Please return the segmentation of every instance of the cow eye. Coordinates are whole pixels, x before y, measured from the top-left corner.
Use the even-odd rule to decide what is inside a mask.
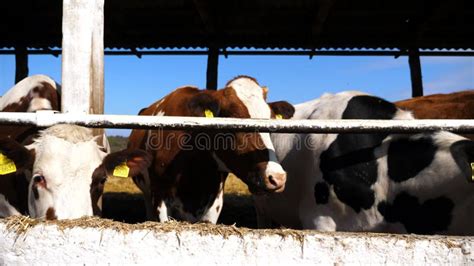
[[[104,185],[107,179],[107,177],[104,177],[100,180],[100,184]]]
[[[33,188],[34,187],[41,187],[45,188],[47,187],[47,183],[45,177],[42,175],[34,175],[32,179]]]
[[[40,175],[35,175],[33,178],[33,182],[36,183],[44,183],[45,181],[45,180],[44,176]]]

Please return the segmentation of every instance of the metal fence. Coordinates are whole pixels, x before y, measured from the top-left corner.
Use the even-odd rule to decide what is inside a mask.
[[[56,113],[52,111],[39,111],[35,113],[18,113],[6,112],[0,113],[0,124],[7,125],[33,125],[41,127],[47,127],[57,124],[74,124],[94,128],[126,128],[155,129],[210,130],[236,131],[249,132],[253,131],[283,133],[371,133],[378,132],[409,133],[444,130],[459,133],[469,133],[474,132],[474,120],[389,120],[281,120],[259,119],[215,118],[193,117],[151,116],[121,115],[98,115],[67,113]]]

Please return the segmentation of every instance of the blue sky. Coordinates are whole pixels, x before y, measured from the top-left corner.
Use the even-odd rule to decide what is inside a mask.
[[[411,84],[407,57],[376,57],[372,56],[360,57],[325,56],[315,57],[311,60],[306,56],[229,56],[226,60],[222,55],[219,59],[219,77],[218,86],[222,87],[231,78],[240,74],[250,75],[257,78],[261,84],[270,87],[269,100],[286,100],[292,103],[299,103],[319,97],[323,92],[337,92],[345,90],[358,90],[373,94],[394,101],[411,97]],[[147,106],[178,87],[185,85],[193,85],[203,88],[205,84],[207,58],[203,56],[145,56],[140,59],[134,56],[105,56],[105,113],[110,114],[137,114],[140,109]],[[421,61],[425,94],[474,89],[474,57],[422,57]],[[31,55],[29,59],[29,74],[45,74],[60,82],[61,78],[61,57],[54,57],[50,55]],[[13,85],[15,66],[14,56],[3,54],[0,58],[0,96]],[[128,135],[129,130],[108,130],[109,134]]]

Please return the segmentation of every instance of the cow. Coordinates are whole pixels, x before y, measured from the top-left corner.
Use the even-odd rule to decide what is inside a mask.
[[[102,147],[98,145],[91,129],[74,125],[60,124],[41,130],[31,145],[24,146],[9,138],[0,139],[0,150],[4,159],[0,169],[9,169],[8,166],[15,165],[12,171],[21,173],[27,171],[29,172],[27,194],[29,215],[34,218],[57,219],[71,219],[85,216],[100,215],[101,205],[101,197],[107,177],[113,175],[118,166],[127,167],[127,176],[136,175],[147,168],[151,161],[148,154],[144,151],[134,150],[123,151],[107,154]]]
[[[67,219],[90,215],[101,215],[101,197],[107,177],[113,174],[115,167],[125,164],[129,174],[135,174],[141,167],[145,169],[150,161],[146,152],[137,150],[125,151],[109,154],[108,143],[103,135],[104,145],[98,144],[90,129],[72,125],[57,125],[46,129],[3,126],[0,131],[0,217],[24,214],[35,218],[56,219]],[[59,110],[59,98],[58,86],[51,78],[41,75],[25,78],[8,91],[1,99],[2,111],[15,112],[33,112],[39,110]]]
[[[191,222],[205,222],[216,223],[223,206],[223,194],[225,178],[230,171],[247,184],[251,193],[278,193],[285,189],[286,174],[276,159],[269,133],[247,132],[228,133],[215,130],[202,131],[159,130],[133,130],[129,138],[128,148],[146,150],[154,159],[147,173],[133,177],[134,182],[144,193],[148,219],[164,222],[170,218]],[[275,118],[275,113],[266,101],[267,88],[260,86],[256,79],[246,76],[237,76],[226,84],[225,88],[217,90],[202,90],[189,86],[178,88],[160,100],[141,110],[139,115],[160,116],[230,117],[239,118]],[[292,106],[284,101],[273,104],[279,110],[291,110]]]
[[[395,102],[398,107],[403,109],[412,111],[416,119],[474,119],[474,89],[446,94],[438,94],[423,96]],[[474,140],[474,134],[461,134],[469,139]]]
[[[472,235],[474,231],[474,184],[472,184],[472,170],[474,159],[474,142],[453,133],[439,131],[434,132],[411,134],[367,133],[329,134],[271,134],[277,157],[287,172],[286,190],[279,194],[259,195],[255,196],[259,227],[270,227],[281,226],[299,229],[314,229],[324,231],[360,231],[427,234],[451,234]],[[325,94],[318,99],[296,105],[293,119],[392,119],[410,120],[414,118],[410,112],[397,108],[394,104],[377,97],[354,91],[348,91],[335,94]]]
[[[31,112],[39,110],[59,110],[60,101],[59,94],[61,86],[54,81],[51,77],[44,75],[34,75],[25,78],[19,82],[5,93],[0,99],[0,110],[3,112]]]
[[[34,75],[25,78],[7,91],[0,99],[0,112],[34,112],[40,110],[54,110],[58,111],[60,108],[60,85],[56,83],[53,79],[45,75]],[[28,181],[22,170],[18,173],[13,173],[0,176],[0,217],[5,217],[13,215],[28,214],[27,195]],[[2,125],[0,129],[0,138],[9,138],[24,144],[31,144],[33,138],[37,136],[38,128],[33,126]]]
[[[0,112],[33,112],[41,110],[49,110],[60,111],[60,92],[61,86],[48,76],[44,75],[34,75],[25,78],[7,91],[0,99]],[[27,141],[31,141],[31,136],[34,136],[37,129],[36,127],[28,126],[6,126],[2,125],[0,132],[0,137],[6,137],[14,139],[21,142]]]

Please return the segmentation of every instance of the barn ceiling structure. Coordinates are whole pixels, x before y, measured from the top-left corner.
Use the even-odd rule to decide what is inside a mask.
[[[422,95],[421,69],[419,56],[429,55],[450,56],[474,56],[474,1],[462,0],[400,0],[396,1],[362,0],[357,1],[343,0],[230,0],[226,1],[208,0],[105,0],[104,13],[104,39],[105,55],[160,55],[165,54],[208,55],[207,87],[213,89],[217,86],[218,55],[251,55],[255,54],[320,56],[325,55],[363,55],[408,56],[412,80],[413,96]],[[15,1],[4,1],[1,5],[4,12],[0,18],[0,54],[16,54],[17,80],[28,74],[27,61],[29,54],[61,54],[63,0],[19,0]]]

